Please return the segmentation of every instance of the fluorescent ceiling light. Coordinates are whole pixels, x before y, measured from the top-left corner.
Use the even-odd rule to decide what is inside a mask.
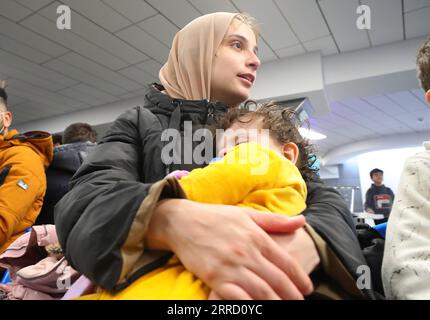
[[[310,129],[305,128],[301,127],[300,129],[299,127],[299,131],[302,136],[303,137],[310,140],[319,140],[326,139],[327,137],[326,135],[319,133]]]

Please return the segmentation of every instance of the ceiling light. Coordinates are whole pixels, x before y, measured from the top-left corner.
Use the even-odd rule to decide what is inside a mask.
[[[327,137],[326,135],[319,133],[310,129],[304,128],[302,127],[298,129],[303,138],[305,138],[311,140],[319,140],[326,139]]]

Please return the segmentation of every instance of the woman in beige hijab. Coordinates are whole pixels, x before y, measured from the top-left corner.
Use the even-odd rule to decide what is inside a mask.
[[[248,16],[230,13],[214,13],[197,18],[178,32],[174,39],[167,63],[162,68],[159,75],[162,86],[154,84],[148,88],[144,105],[128,111],[119,117],[94,151],[86,160],[72,181],[72,189],[56,206],[56,225],[59,239],[68,259],[76,268],[101,287],[109,291],[121,290],[140,277],[165,264],[174,252],[184,266],[212,289],[214,298],[235,299],[301,299],[312,292],[314,286],[307,275],[321,262],[314,243],[317,236],[310,226],[305,232],[303,217],[290,218],[240,207],[197,203],[185,199],[174,179],[162,179],[172,169],[192,169],[203,165],[165,162],[162,154],[164,129],[175,129],[185,136],[184,121],[191,121],[194,128],[211,124],[215,116],[223,113],[230,107],[236,107],[249,97],[260,63],[257,53],[257,32]],[[348,241],[357,241],[341,213],[334,210],[332,205],[315,207],[311,202],[306,210],[313,210],[320,229],[327,230],[335,240],[344,235],[340,245],[347,256],[354,254],[356,248],[351,248]],[[339,216],[329,222],[316,216],[321,212],[322,216]],[[193,154],[196,144],[182,146]],[[331,252],[325,245],[324,252]]]

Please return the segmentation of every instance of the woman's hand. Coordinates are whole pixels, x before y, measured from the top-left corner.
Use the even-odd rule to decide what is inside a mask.
[[[306,273],[309,274],[320,264],[320,258],[313,241],[304,228],[301,227],[291,233],[277,234],[270,234],[271,238],[289,253],[299,264]],[[209,295],[209,300],[220,300],[224,298],[221,295],[212,290]],[[240,288],[229,286],[224,288],[225,294],[230,295],[234,294],[235,291],[241,290]],[[241,292],[243,297],[247,293]]]
[[[202,280],[221,297],[225,299],[303,299],[303,296],[311,293],[313,289],[312,282],[306,273],[288,252],[271,239],[268,233],[291,232],[304,225],[304,217],[300,216],[292,218],[258,211],[252,209],[233,206],[203,204],[181,199],[170,199],[161,201],[156,208],[147,232],[146,245],[153,249],[167,249],[173,251],[179,258],[186,268]]]
[[[270,234],[270,237],[293,257],[295,261],[297,261],[303,270],[309,275],[320,263],[320,258],[316,249],[316,247],[313,241],[307,232],[302,228],[300,228],[295,231],[291,233],[277,234]]]

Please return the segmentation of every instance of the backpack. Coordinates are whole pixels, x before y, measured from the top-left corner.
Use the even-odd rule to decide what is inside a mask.
[[[383,288],[381,272],[384,252],[385,238],[385,233],[379,229],[383,229],[383,226],[372,227],[365,223],[358,223],[356,226],[356,231],[358,240],[361,248],[371,272],[371,276],[373,287],[373,291],[377,294],[379,299],[384,299],[385,296]]]

